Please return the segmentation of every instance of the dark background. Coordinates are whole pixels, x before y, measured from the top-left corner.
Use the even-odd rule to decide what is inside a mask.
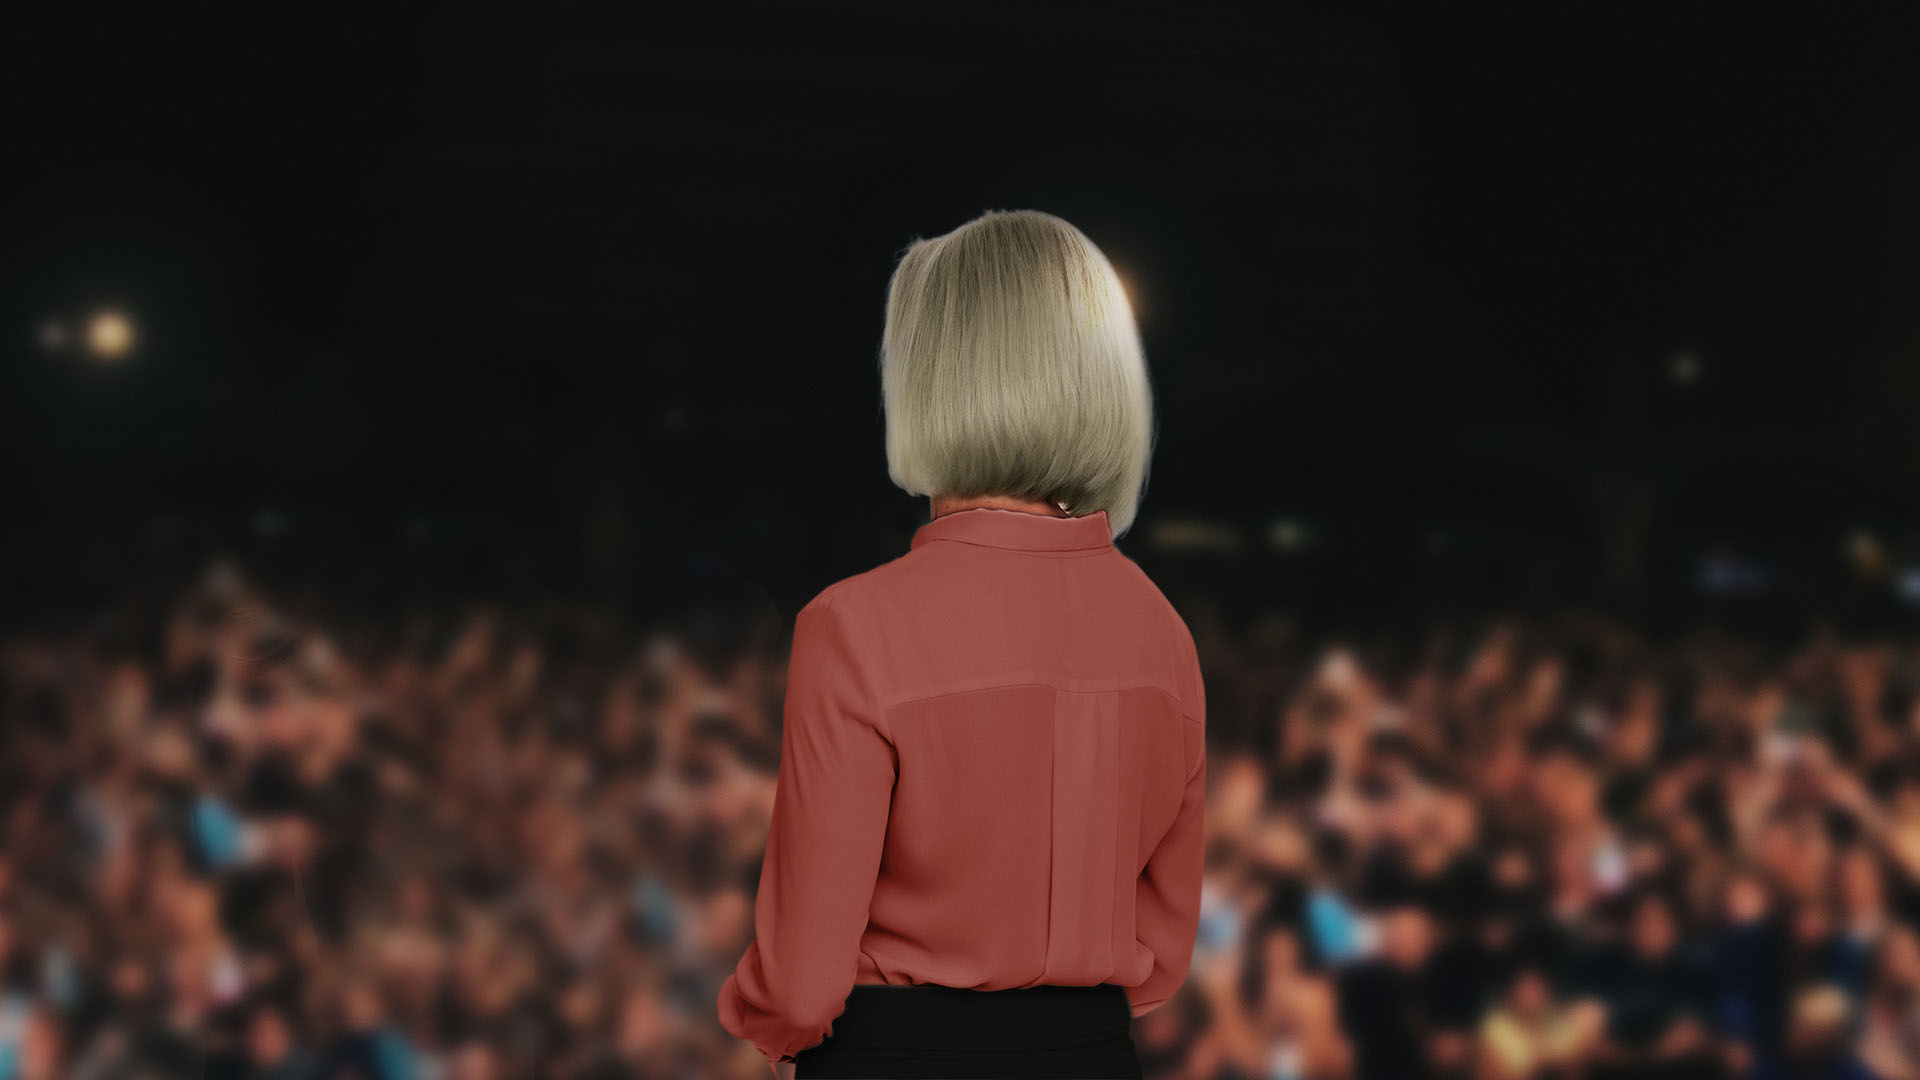
[[[585,5],[16,12],[4,75],[9,106],[0,428],[7,460],[6,611],[48,612],[222,546],[306,581],[351,590],[565,589],[638,606],[726,581],[791,608],[829,582],[900,553],[926,510],[886,481],[876,362],[885,286],[899,249],[993,208],[1040,208],[1072,220],[1108,252],[1134,292],[1158,395],[1160,442],[1140,522],[1121,547],[1340,622],[1463,604],[1591,604],[1655,629],[1716,612],[1763,618],[1905,619],[1895,586],[1913,548],[1920,270],[1920,71],[1911,61],[1916,20],[1540,13],[1483,19],[1334,7],[1146,5]],[[139,341],[117,364],[41,345],[40,328],[105,306],[129,313]],[[1183,553],[1167,525],[1209,522],[1230,546]],[[1750,577],[1746,591],[1702,589],[1709,557]],[[1297,546],[1272,550],[1276,520]]]

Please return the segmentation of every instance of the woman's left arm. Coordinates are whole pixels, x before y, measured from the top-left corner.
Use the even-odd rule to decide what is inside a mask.
[[[775,1066],[823,1040],[843,1009],[857,973],[859,940],[866,927],[890,812],[896,765],[893,746],[881,725],[876,688],[845,620],[823,593],[797,614],[788,675],[778,781],[755,910],[756,937],[720,991],[717,1011],[726,1030],[753,1043]]]

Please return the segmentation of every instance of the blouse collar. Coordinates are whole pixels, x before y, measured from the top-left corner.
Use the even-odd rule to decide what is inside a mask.
[[[1059,551],[1092,550],[1113,546],[1107,510],[1101,509],[1079,517],[1056,517],[1024,511],[989,507],[974,507],[949,513],[921,525],[912,536],[910,551],[935,540],[951,540],[978,545],[1028,551]]]

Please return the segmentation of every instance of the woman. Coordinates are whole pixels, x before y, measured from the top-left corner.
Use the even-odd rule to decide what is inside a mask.
[[[826,587],[797,613],[788,679],[779,778],[755,912],[756,938],[718,995],[720,1022],[793,1077],[1139,1077],[1129,1020],[1163,1004],[1185,980],[1196,938],[1201,885],[1205,777],[1203,688],[1191,633],[1158,589],[1112,542],[1133,523],[1153,444],[1152,403],[1144,356],[1124,292],[1103,254],[1072,225],[1046,214],[997,211],[907,250],[890,285],[881,355],[889,476],[908,493],[931,496],[931,515],[899,558]]]

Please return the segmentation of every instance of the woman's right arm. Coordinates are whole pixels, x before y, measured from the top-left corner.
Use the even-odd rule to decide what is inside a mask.
[[[865,929],[887,829],[896,768],[893,746],[882,728],[874,684],[862,648],[839,611],[819,597],[797,614],[785,701],[781,756],[772,817],[755,906],[756,936],[721,989],[716,1008],[722,1024],[733,1035],[750,1041],[776,1066],[822,1041],[843,1009],[857,973],[859,940]]]

